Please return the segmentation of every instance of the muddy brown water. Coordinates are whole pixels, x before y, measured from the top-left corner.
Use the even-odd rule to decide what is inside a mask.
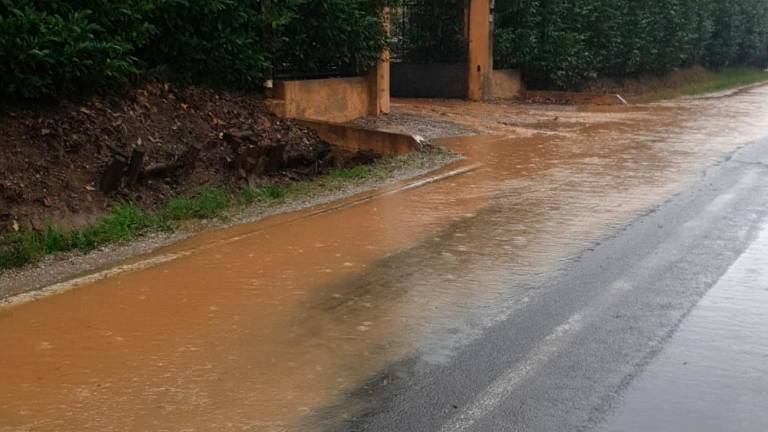
[[[225,230],[206,233],[158,253],[177,257],[139,271],[125,272],[44,299],[0,308],[0,431],[254,431],[313,430],[313,416],[332,407],[336,420],[356,413],[344,398],[390,363],[411,357],[434,363],[447,362],[456,349],[532,299],[538,276],[557,270],[560,264],[691,183],[701,170],[738,146],[762,135],[768,126],[767,87],[720,99],[683,99],[615,112],[588,112],[548,108],[452,102],[400,102],[397,109],[472,125],[484,135],[444,140],[443,145],[469,156],[464,165],[480,163],[482,167],[433,183],[368,199],[357,198],[323,209],[311,209]]]

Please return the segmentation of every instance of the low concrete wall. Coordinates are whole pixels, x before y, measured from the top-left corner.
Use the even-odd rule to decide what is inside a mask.
[[[269,102],[271,109],[279,116],[290,118],[308,119],[335,122],[345,122],[369,115],[373,105],[375,108],[376,87],[371,78],[367,77],[336,78],[311,80],[281,81],[276,82],[274,92],[275,98]]]
[[[510,99],[520,97],[523,87],[521,75],[518,70],[508,69],[510,70],[494,70],[492,74],[492,80],[491,97],[499,99]]]
[[[393,97],[432,98],[452,98],[463,99],[467,98],[468,69],[466,63],[427,64],[391,63],[391,93]]]
[[[420,148],[422,143],[414,135],[369,129],[327,122],[306,120],[298,120],[299,123],[316,131],[321,138],[329,143],[351,151],[366,150],[371,150],[378,154],[385,156],[406,154]]]

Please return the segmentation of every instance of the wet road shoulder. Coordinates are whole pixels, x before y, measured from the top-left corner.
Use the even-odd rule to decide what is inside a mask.
[[[605,432],[629,432],[652,431],[661,432],[694,431],[698,432],[736,430],[743,432],[759,432],[768,430],[768,342],[765,336],[768,329],[768,268],[765,261],[768,254],[768,227],[764,227],[757,239],[749,247],[687,317],[660,354],[630,387],[622,399],[617,410],[599,430]]]

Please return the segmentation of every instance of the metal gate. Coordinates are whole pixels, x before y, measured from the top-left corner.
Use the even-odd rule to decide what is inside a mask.
[[[403,0],[402,5],[391,9],[392,60],[391,69],[391,92],[393,97],[414,97],[467,98],[468,61],[468,40],[466,31],[467,7],[469,0]]]
[[[404,0],[402,6],[397,7],[392,10],[391,20],[393,43],[393,61],[399,61],[415,63],[445,63],[466,61],[467,55],[467,37],[465,29],[466,10],[467,0]]]

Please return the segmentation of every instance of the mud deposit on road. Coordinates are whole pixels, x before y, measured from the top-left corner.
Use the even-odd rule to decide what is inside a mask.
[[[309,210],[198,236],[165,251],[182,257],[136,272],[123,274],[22,306],[0,309],[0,347],[0,430],[69,431],[154,430],[195,431],[274,431],[312,429],[358,415],[362,408],[351,395],[390,363],[406,359],[430,363],[447,362],[456,349],[536,296],[536,279],[622,227],[635,216],[654,208],[736,147],[762,135],[768,126],[767,89],[762,88],[720,100],[683,100],[636,107],[626,112],[595,113],[491,104],[399,102],[400,112],[444,118],[490,135],[449,139],[443,144],[470,157],[464,164],[482,163],[482,167],[464,175],[364,201],[352,199],[330,211]]]

